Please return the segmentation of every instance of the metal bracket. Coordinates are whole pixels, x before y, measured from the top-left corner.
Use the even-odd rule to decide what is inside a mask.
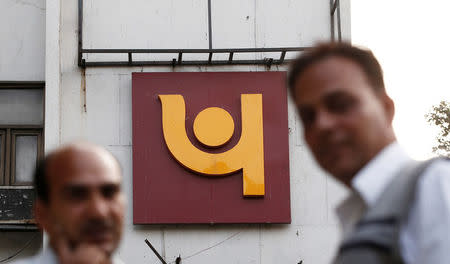
[[[305,47],[283,47],[281,48],[249,48],[227,49],[81,49],[81,54],[110,54],[128,54],[128,60],[124,61],[86,61],[82,60],[80,67],[128,66],[204,66],[229,65],[267,65],[267,66],[283,64],[292,61],[284,59],[287,52],[300,52],[309,48]],[[177,54],[178,59],[153,61],[136,61],[132,59],[132,54]],[[235,54],[244,53],[262,53],[264,52],[276,52],[280,53],[280,57],[277,59],[270,58],[249,60],[238,59],[234,59]],[[183,54],[187,53],[192,54],[208,54],[208,60],[183,60]],[[213,54],[228,53],[228,58],[225,60],[213,60]]]
[[[338,42],[341,42],[342,40],[341,18],[340,9],[340,0],[330,0],[330,11],[331,21],[330,25],[331,27],[331,37],[332,41],[336,41],[335,32],[335,24],[337,21],[337,28],[338,34],[337,38]]]
[[[78,0],[78,66],[82,68],[91,67],[107,67],[126,66],[130,67],[137,66],[207,66],[230,65],[265,65],[270,68],[273,65],[279,65],[291,62],[285,58],[287,52],[301,52],[310,48],[308,47],[285,47],[263,48],[239,48],[217,49],[212,49],[212,41],[211,4],[211,0],[208,0],[208,23],[209,45],[209,49],[83,49],[83,0]],[[340,0],[330,0],[331,35],[331,39],[335,41],[335,21],[337,18],[338,28],[338,41],[341,41]],[[84,54],[100,54],[98,53],[109,54],[128,54],[128,60],[120,61],[86,61],[83,57]],[[178,54],[178,59],[166,60],[140,61],[133,61],[133,54],[137,53],[152,54],[163,54],[167,53]],[[279,52],[280,56],[278,59],[270,58],[248,60],[240,59],[234,59],[235,53],[263,53],[265,52]],[[183,53],[198,54],[208,54],[208,60],[182,60]],[[228,60],[213,60],[213,55],[219,53],[229,53]]]
[[[145,242],[153,252],[163,264],[167,264],[167,263],[162,257],[159,253],[148,240],[149,239],[145,239]]]

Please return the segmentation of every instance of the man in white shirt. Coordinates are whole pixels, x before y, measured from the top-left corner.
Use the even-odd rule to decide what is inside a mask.
[[[359,226],[357,224],[375,205],[393,179],[402,173],[406,168],[415,162],[403,152],[397,142],[392,125],[394,113],[394,103],[385,90],[381,66],[370,51],[357,48],[345,43],[330,43],[319,45],[304,53],[292,64],[289,77],[289,86],[303,124],[304,137],[316,160],[323,169],[351,189],[351,195],[336,209],[342,223],[344,239],[352,236]],[[450,262],[450,162],[439,160],[430,164],[419,178],[414,198],[406,219],[399,224],[399,232],[398,243],[400,262],[387,262],[381,261],[369,263],[405,263],[409,264],[430,263],[442,264]]]
[[[114,252],[118,246],[122,235],[125,205],[125,199],[121,187],[122,172],[118,161],[107,151],[99,146],[87,143],[74,143],[49,154],[36,170],[35,177],[35,186],[37,195],[35,203],[35,217],[38,224],[48,235],[50,245],[35,257],[15,262],[20,264],[33,263],[51,264],[55,263],[66,264],[72,263],[77,264],[116,264],[121,262],[114,257]]]

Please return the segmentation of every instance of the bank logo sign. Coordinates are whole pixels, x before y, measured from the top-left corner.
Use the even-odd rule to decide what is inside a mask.
[[[173,157],[181,164],[192,171],[209,176],[220,176],[227,175],[242,169],[243,177],[243,196],[264,196],[264,159],[263,136],[262,99],[262,94],[242,94],[241,99],[241,117],[242,127],[241,136],[237,144],[227,151],[220,153],[208,153],[192,145],[186,133],[185,124],[186,117],[185,112],[185,103],[182,95],[159,95],[162,106],[162,118],[164,139]],[[216,107],[210,107],[201,111],[194,120],[194,135],[201,143],[208,147],[218,147],[228,142],[234,132],[234,121],[230,114],[222,108]]]
[[[286,72],[219,72],[217,73],[133,73],[133,218],[135,224],[200,223],[290,223],[289,161],[288,150],[287,103],[285,82]]]

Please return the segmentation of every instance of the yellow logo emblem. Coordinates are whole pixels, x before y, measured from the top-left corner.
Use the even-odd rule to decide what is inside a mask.
[[[263,133],[262,94],[241,94],[241,109],[242,129],[241,136],[237,144],[228,151],[216,154],[205,152],[192,145],[186,133],[185,122],[186,109],[183,95],[159,95],[162,106],[162,118],[164,139],[169,150],[175,159],[181,164],[192,171],[208,176],[214,176],[230,174],[242,169],[243,173],[243,196],[264,196],[265,191],[264,180],[264,158]],[[230,114],[224,109],[216,107],[209,107],[200,112],[195,119],[193,128],[195,137],[203,144],[210,147],[219,147],[228,142],[234,133],[234,122]]]

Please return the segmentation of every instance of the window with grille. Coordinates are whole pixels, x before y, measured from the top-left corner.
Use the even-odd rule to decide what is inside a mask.
[[[34,223],[32,212],[32,205],[34,197],[34,191],[32,186],[33,178],[33,172],[39,159],[43,156],[44,99],[44,84],[35,82],[0,82],[0,224],[27,224]]]

